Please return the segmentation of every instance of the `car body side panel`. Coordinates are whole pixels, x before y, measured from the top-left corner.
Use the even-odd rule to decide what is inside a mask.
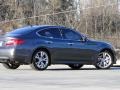
[[[61,64],[76,63],[93,64],[97,60],[97,56],[100,51],[105,48],[110,48],[111,50],[111,48],[105,45],[99,44],[98,43],[93,41],[79,42],[73,42],[75,43],[74,46],[70,46],[67,44],[68,42],[64,40],[56,39],[54,39],[46,38],[37,37],[33,39],[31,38],[26,39],[25,44],[20,46],[18,46],[16,47],[14,53],[15,51],[14,59],[22,63],[29,63],[27,64],[31,63],[31,59],[34,52],[37,48],[45,48],[50,52],[51,56],[51,63],[54,64]],[[54,43],[47,43],[50,42],[49,41]]]
[[[24,39],[25,41],[25,43],[21,45],[17,45],[16,47],[0,47],[0,58],[7,58],[11,60],[11,61],[15,61],[14,60],[24,64],[30,64],[32,59],[32,56],[36,49],[41,48],[45,48],[50,52],[51,58],[51,64],[64,64],[75,63],[90,64],[94,64],[96,62],[98,53],[102,50],[107,48],[111,50],[114,54],[114,49],[108,44],[102,42],[89,40],[83,42],[81,41],[72,41],[60,39],[56,39],[43,37],[39,37],[36,33],[36,31],[32,30],[35,32],[24,35],[14,35],[14,37]],[[74,43],[73,45],[69,45],[68,43]],[[115,53],[114,56],[115,58]]]
[[[23,61],[25,57],[25,62],[29,62],[30,64],[32,55],[37,48],[45,48],[50,52],[51,56],[51,63],[55,64],[58,63],[58,64],[61,63],[85,63],[93,61],[95,57],[98,52],[95,47],[96,46],[92,46],[86,43],[82,43],[84,44],[80,47],[79,43],[77,46],[77,44],[74,46],[69,46],[66,41],[66,44],[65,41],[61,40],[52,39],[46,38],[47,39],[43,38],[36,38],[35,40],[33,39],[27,40],[26,44],[22,46],[19,47],[18,45],[16,48],[16,54],[15,56],[23,58]],[[53,42],[52,44],[47,43],[48,41]],[[94,47],[95,49],[93,51],[93,47]],[[87,58],[84,58],[85,57]]]

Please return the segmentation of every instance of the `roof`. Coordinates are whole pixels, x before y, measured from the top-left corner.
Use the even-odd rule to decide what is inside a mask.
[[[64,27],[62,26],[49,25],[32,25],[30,26],[23,27],[21,28],[15,29],[12,31],[7,33],[7,35],[14,34],[26,34],[31,32],[35,30],[47,28],[52,27]]]

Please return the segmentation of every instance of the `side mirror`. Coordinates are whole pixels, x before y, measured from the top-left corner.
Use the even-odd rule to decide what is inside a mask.
[[[87,41],[88,39],[86,35],[82,35],[82,37],[83,41]]]

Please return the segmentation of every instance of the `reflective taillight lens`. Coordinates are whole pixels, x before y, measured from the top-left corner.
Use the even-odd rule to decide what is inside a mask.
[[[11,38],[13,39],[9,39],[9,40],[5,42],[5,46],[13,46],[20,45],[24,43],[24,40],[16,38]]]

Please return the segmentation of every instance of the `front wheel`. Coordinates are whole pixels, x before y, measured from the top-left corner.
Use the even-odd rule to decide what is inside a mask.
[[[113,57],[111,53],[107,51],[102,51],[104,52],[100,52],[98,56],[98,59],[95,66],[97,69],[109,69],[113,64]]]
[[[16,69],[21,65],[19,63],[15,63],[7,62],[8,63],[3,63],[3,66],[8,69]]]
[[[48,67],[49,63],[50,59],[49,61],[49,56],[47,52],[43,50],[38,50],[38,52],[37,50],[33,56],[33,61],[31,65],[32,68],[36,70],[44,70]]]
[[[76,70],[81,69],[79,68],[83,67],[83,64],[70,64],[68,65],[71,69]]]

